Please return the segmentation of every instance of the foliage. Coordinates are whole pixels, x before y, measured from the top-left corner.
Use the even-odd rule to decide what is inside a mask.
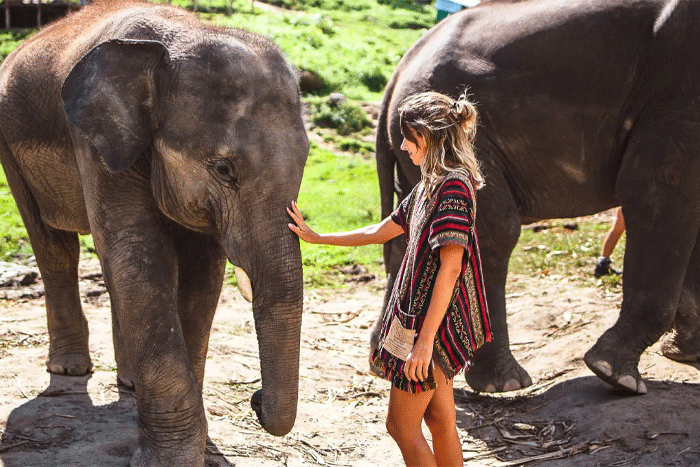
[[[362,0],[369,8],[358,9],[345,3],[324,9],[311,5],[312,0],[304,0],[308,3],[289,6],[305,11],[270,12],[257,8],[252,13],[249,3],[229,17],[222,15],[204,15],[216,24],[223,26],[246,29],[268,37],[276,42],[297,68],[310,71],[321,77],[326,86],[320,91],[321,95],[341,91],[351,99],[381,101],[382,92],[400,59],[407,50],[434,22],[433,10],[429,7],[413,10],[391,5],[382,5],[372,0]]]
[[[343,151],[347,151],[355,153],[368,154],[374,152],[375,146],[373,143],[369,143],[355,139],[347,138],[343,138],[337,141],[338,147]]]
[[[13,258],[25,256],[31,253],[31,248],[26,231],[13,197],[12,196],[3,170],[0,170],[0,260],[6,261]]]
[[[345,100],[335,104],[330,104],[327,99],[319,98],[309,98],[305,100],[309,109],[311,120],[316,125],[326,128],[333,128],[341,135],[347,135],[361,131],[362,129],[371,127],[372,121],[357,103],[351,101]]]
[[[299,206],[308,224],[319,232],[351,230],[380,221],[379,190],[374,160],[364,160],[359,156],[351,157],[337,156],[313,143],[311,149],[305,170],[298,201]],[[337,286],[339,275],[337,268],[344,265],[361,264],[380,277],[384,275],[382,263],[382,248],[378,244],[357,248],[349,248],[302,243],[302,249],[305,283],[312,286]]]
[[[36,30],[32,29],[14,29],[12,30],[4,30],[0,31],[0,60],[3,60],[14,50],[31,34]]]

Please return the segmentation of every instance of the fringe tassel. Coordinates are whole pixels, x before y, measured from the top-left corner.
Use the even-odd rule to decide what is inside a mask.
[[[372,358],[372,363],[384,373],[384,378],[390,381],[392,385],[401,390],[411,393],[419,393],[430,390],[436,389],[436,384],[434,379],[428,381],[416,382],[411,381],[406,378],[401,368],[403,365],[394,357],[383,351],[376,351]],[[382,354],[385,354],[385,358],[382,358]]]

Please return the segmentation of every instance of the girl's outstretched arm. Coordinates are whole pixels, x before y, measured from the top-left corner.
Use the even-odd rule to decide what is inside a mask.
[[[303,240],[308,243],[333,245],[342,246],[359,246],[371,244],[382,244],[390,240],[403,233],[403,228],[388,217],[379,223],[366,226],[352,231],[321,234],[315,232],[307,226],[296,203],[292,200],[291,207],[286,210],[295,223],[288,223],[289,228]]]

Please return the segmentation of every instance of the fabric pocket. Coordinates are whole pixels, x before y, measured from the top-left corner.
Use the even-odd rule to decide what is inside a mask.
[[[394,316],[391,323],[389,330],[382,346],[385,350],[395,357],[405,362],[414,345],[416,333],[411,329],[403,326],[397,316]]]

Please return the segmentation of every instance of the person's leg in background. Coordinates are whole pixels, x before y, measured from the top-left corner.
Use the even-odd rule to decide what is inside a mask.
[[[621,274],[622,272],[614,269],[610,266],[612,262],[610,258],[615,247],[621,236],[625,231],[625,224],[621,206],[616,209],[616,216],[612,226],[606,234],[603,244],[601,254],[597,261],[594,271],[594,276],[597,278],[607,274]]]

